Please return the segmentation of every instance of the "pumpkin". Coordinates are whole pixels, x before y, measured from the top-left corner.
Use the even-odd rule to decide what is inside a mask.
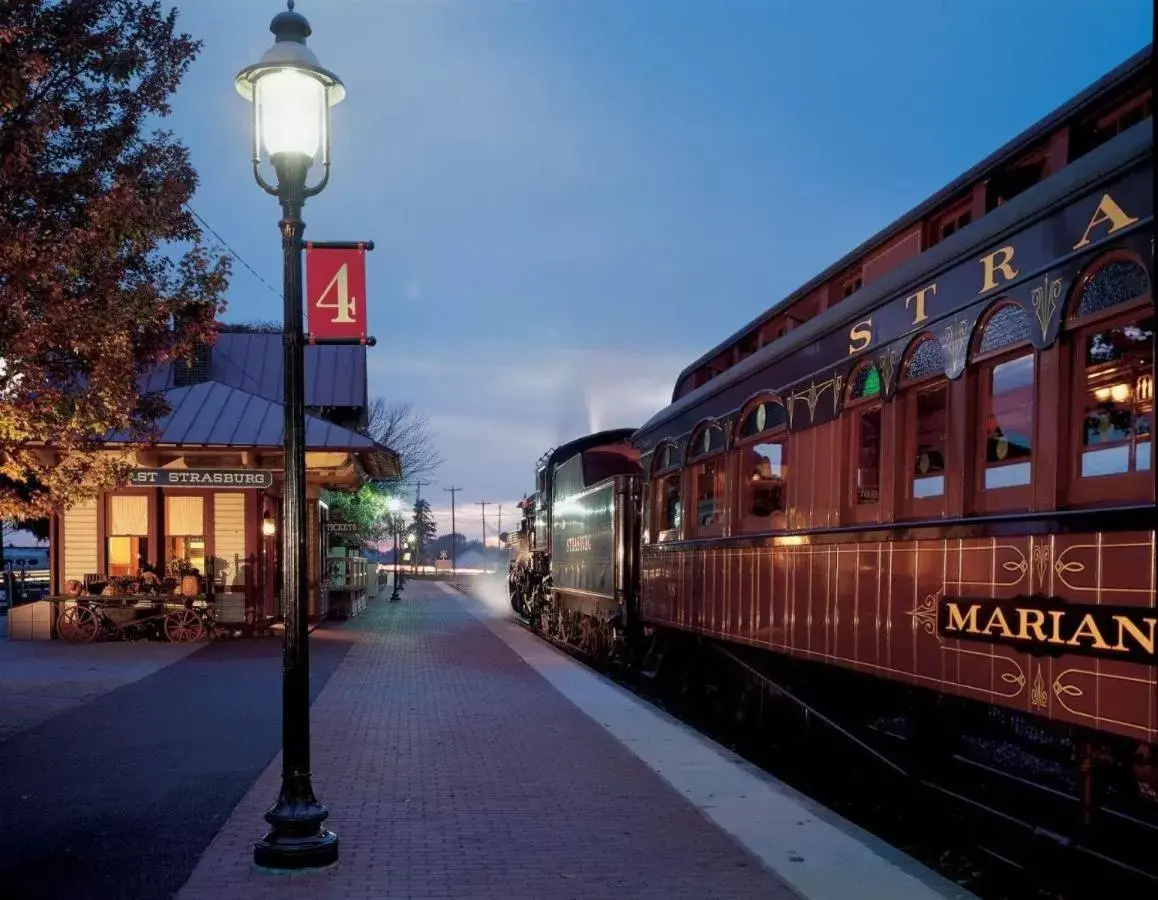
[[[192,597],[200,594],[200,581],[199,576],[193,575],[187,575],[181,578],[180,590],[181,594],[187,597]]]

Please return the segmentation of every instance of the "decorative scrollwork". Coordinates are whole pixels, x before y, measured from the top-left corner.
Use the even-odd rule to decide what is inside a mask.
[[[947,355],[946,376],[951,379],[955,378],[964,371],[970,330],[972,323],[968,318],[961,318],[947,326],[944,333],[944,347]]]
[[[1063,696],[1075,697],[1080,697],[1084,696],[1084,690],[1075,684],[1063,683],[1061,675],[1055,681],[1053,685],[1053,690],[1056,696],[1060,698]]]
[[[1017,685],[1019,691],[1025,687],[1026,681],[1025,675],[1019,670],[1016,674],[1005,672],[1001,673],[1001,680],[1007,683]]]
[[[940,599],[944,591],[944,586],[934,593],[927,596],[926,599],[907,613],[913,621],[914,629],[920,627],[928,634],[939,637],[937,633],[937,610]]]
[[[1043,276],[1041,284],[1032,289],[1031,296],[1032,302],[1041,331],[1043,341],[1048,330],[1049,324],[1057,308],[1061,292],[1061,278],[1050,280],[1048,272]]]
[[[1051,552],[1048,544],[1043,543],[1041,544],[1035,544],[1032,549],[1032,555],[1037,574],[1039,587],[1043,587],[1050,562]]]
[[[1048,696],[1040,663],[1036,668],[1033,684],[1031,691],[1031,702],[1032,706],[1042,708],[1047,708]]]

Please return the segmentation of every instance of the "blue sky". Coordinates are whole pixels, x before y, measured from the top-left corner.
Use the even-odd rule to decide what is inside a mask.
[[[309,44],[346,83],[349,97],[335,110],[332,182],[306,206],[307,238],[375,240],[367,271],[371,330],[380,342],[371,353],[371,394],[413,401],[430,416],[446,463],[427,495],[448,508],[442,485],[461,485],[459,530],[479,534],[477,499],[504,502],[504,520],[531,481],[533,460],[549,446],[597,427],[640,424],[665,404],[680,368],[1149,42],[1152,30],[1150,0],[298,0],[315,31]],[[187,142],[202,182],[192,205],[265,280],[281,291],[276,203],[254,185],[249,169],[249,111],[231,84],[238,69],[256,60],[272,41],[268,21],[284,4],[263,0],[190,0],[181,4],[180,26],[206,43],[175,99],[170,126]],[[279,319],[280,298],[238,264],[229,296],[229,320]]]

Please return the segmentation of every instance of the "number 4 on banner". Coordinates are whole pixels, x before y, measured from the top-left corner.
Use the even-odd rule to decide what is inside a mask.
[[[306,289],[307,327],[311,339],[351,341],[363,341],[367,339],[365,250],[373,248],[373,244],[327,243],[306,242]]]
[[[354,323],[356,316],[356,298],[351,295],[349,289],[349,263],[343,263],[316,301],[315,306],[320,309],[327,309],[331,308],[337,310],[337,314],[330,319],[331,323]],[[334,302],[325,302],[332,293]]]

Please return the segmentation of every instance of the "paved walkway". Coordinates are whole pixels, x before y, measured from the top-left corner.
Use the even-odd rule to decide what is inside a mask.
[[[312,708],[314,786],[320,800],[333,810],[329,823],[343,841],[339,866],[322,873],[274,876],[253,869],[251,843],[263,833],[262,814],[278,794],[280,756],[266,769],[205,853],[177,900],[261,900],[265,898],[451,898],[455,900],[587,898],[779,899],[796,896],[773,874],[598,724],[560,695],[557,690],[441,586],[414,580],[406,586],[404,604],[376,604],[342,628],[354,644]]]
[[[72,645],[59,641],[10,641],[4,628],[0,636],[0,741],[121,687],[134,683],[182,659],[204,646],[195,644],[172,644],[156,642],[113,642],[88,645]],[[7,624],[7,617],[0,617],[0,622]]]
[[[350,650],[312,707],[314,785],[320,800],[333,810],[328,824],[341,836],[342,861],[329,871],[287,875],[262,872],[252,866],[252,842],[264,832],[263,813],[277,796],[281,757],[274,758],[207,849],[176,900],[262,900],[266,898],[442,898],[446,900],[593,898],[840,900],[847,897],[910,900],[969,896],[597,675],[507,621],[499,597],[487,605],[462,596],[444,584],[412,580],[401,604],[377,603],[329,636],[352,642]]]

